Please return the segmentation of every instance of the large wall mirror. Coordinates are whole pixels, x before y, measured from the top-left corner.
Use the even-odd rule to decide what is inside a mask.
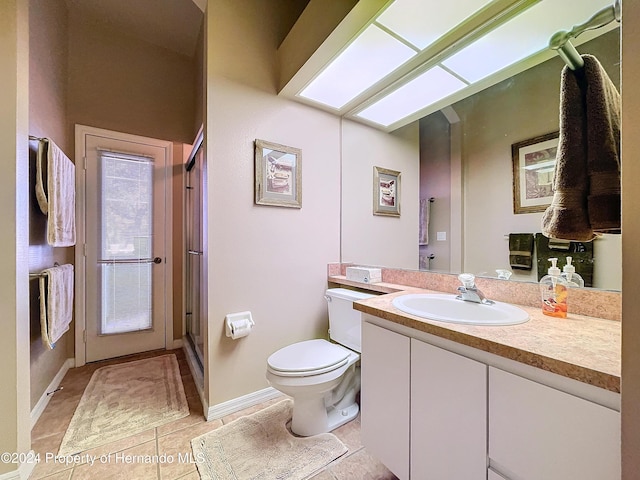
[[[515,213],[512,159],[512,145],[557,132],[559,128],[560,75],[564,64],[560,58],[555,57],[419,120],[417,125],[406,127],[389,135],[405,149],[415,140],[418,145],[419,165],[380,164],[403,172],[403,219],[379,219],[373,231],[385,239],[375,249],[396,254],[378,256],[372,251],[371,242],[356,232],[355,224],[372,221],[369,217],[356,221],[353,192],[358,179],[348,171],[355,168],[346,162],[357,159],[346,157],[359,127],[346,123],[343,129],[343,191],[342,260],[364,264],[452,273],[469,272],[477,275],[497,277],[496,269],[508,269],[514,272],[509,281],[538,281],[535,257],[532,270],[511,269],[509,259],[509,233],[540,233],[542,212]],[[607,235],[593,242],[593,288],[619,290],[621,283],[621,235]],[[616,86],[620,86],[620,31],[616,28],[580,46],[578,51],[596,56]],[[434,199],[429,206],[428,245],[419,245],[420,199]]]

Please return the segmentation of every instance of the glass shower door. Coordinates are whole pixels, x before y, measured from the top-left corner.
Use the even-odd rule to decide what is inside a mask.
[[[204,351],[204,345],[206,330],[204,323],[206,319],[206,286],[204,262],[204,238],[203,231],[205,204],[205,159],[202,145],[194,147],[198,150],[187,165],[186,211],[186,330],[188,338],[201,365],[203,365]]]

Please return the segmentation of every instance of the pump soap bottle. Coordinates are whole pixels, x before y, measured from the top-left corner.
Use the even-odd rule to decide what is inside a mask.
[[[562,276],[567,282],[569,287],[584,287],[585,283],[581,275],[575,272],[575,267],[572,263],[572,257],[568,256],[566,258],[567,264],[563,267],[563,271]]]
[[[567,318],[567,305],[568,285],[560,270],[557,266],[557,258],[548,258],[552,265],[548,270],[548,274],[543,277],[540,281],[540,288],[542,299],[542,313],[549,316],[560,318]]]

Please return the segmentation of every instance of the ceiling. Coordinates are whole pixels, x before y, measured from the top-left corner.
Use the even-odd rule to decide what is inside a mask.
[[[150,43],[189,57],[194,56],[203,19],[203,12],[201,8],[206,4],[206,0],[66,0],[68,8],[88,17],[95,18],[117,30],[129,35],[133,35]]]
[[[114,29],[156,45],[186,56],[194,57],[206,6],[208,0],[66,0],[67,6],[83,16],[94,19],[109,25]],[[273,0],[278,2],[280,11],[278,30],[278,44],[282,41],[310,0]]]

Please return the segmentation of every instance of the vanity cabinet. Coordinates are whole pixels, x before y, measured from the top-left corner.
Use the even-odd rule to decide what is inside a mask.
[[[526,373],[484,352],[475,356],[476,349],[467,348],[462,353],[455,344],[434,342],[437,346],[412,336],[412,330],[405,329],[400,333],[385,328],[379,324],[363,322],[362,355],[361,431],[364,446],[402,480],[475,480],[568,480],[619,480],[621,475],[620,434],[620,415],[618,411],[561,390],[567,384],[548,381],[554,388],[543,384],[546,372]]]
[[[619,412],[490,366],[489,371],[489,452],[490,464],[507,478],[527,480],[531,479],[560,480],[572,479],[589,480],[619,480],[621,476],[620,457],[620,416]]]
[[[362,329],[363,352],[361,366],[362,389],[361,402],[361,432],[364,446],[400,479],[449,479],[486,480],[486,398],[486,365],[369,323],[364,322]]]

